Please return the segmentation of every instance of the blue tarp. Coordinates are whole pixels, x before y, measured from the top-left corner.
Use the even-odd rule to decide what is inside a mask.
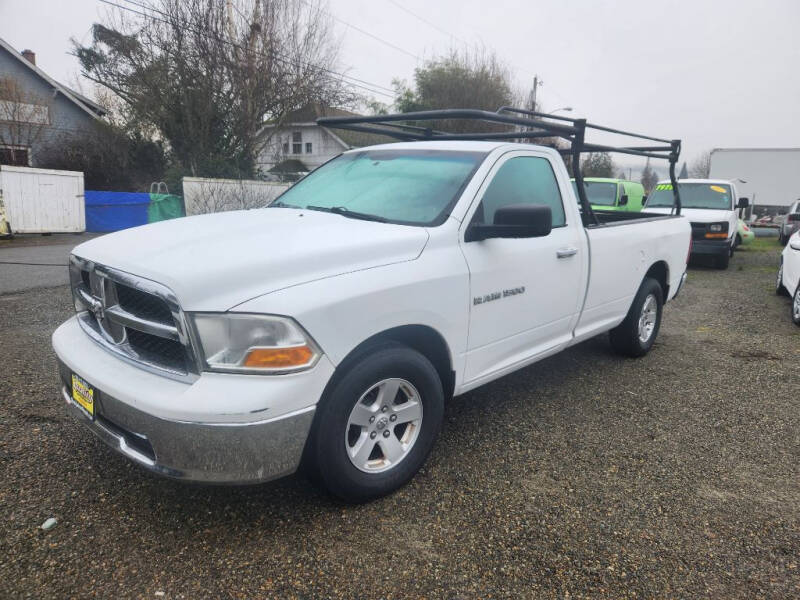
[[[148,223],[148,207],[151,201],[150,194],[146,193],[91,191],[86,190],[85,198],[86,231],[91,232],[110,232],[146,224]]]

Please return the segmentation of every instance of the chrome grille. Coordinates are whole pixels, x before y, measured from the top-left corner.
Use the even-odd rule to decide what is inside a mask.
[[[95,341],[112,352],[146,369],[179,379],[194,378],[199,373],[185,318],[173,293],[166,286],[73,256],[70,261],[71,282],[75,306],[81,326]]]

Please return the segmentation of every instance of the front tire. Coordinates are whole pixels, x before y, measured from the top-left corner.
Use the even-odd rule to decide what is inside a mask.
[[[610,343],[616,353],[630,357],[641,357],[648,353],[652,347],[658,334],[663,310],[663,291],[659,283],[654,279],[648,277],[643,280],[625,319],[620,325],[610,331]]]
[[[326,393],[317,411],[311,434],[309,458],[316,480],[333,495],[347,502],[362,503],[389,494],[407,483],[424,464],[440,431],[444,408],[444,396],[442,383],[436,370],[425,356],[403,345],[391,343],[373,349],[345,367],[344,373]]]
[[[716,257],[715,261],[715,265],[717,269],[724,270],[728,268],[729,266],[731,254],[732,250],[728,250],[725,254],[720,256]]]
[[[799,283],[793,295],[792,299],[791,308],[791,312],[792,320],[795,325],[800,326],[800,283]]]

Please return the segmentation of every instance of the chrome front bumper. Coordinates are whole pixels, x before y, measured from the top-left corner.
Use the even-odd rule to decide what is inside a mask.
[[[139,465],[157,474],[183,480],[213,483],[240,484],[263,482],[293,473],[298,467],[313,418],[315,406],[271,419],[247,423],[210,424],[167,420],[150,415],[121,402],[99,390],[95,390],[95,419],[91,419],[71,398],[69,369],[61,364],[62,395],[69,412],[109,446]]]

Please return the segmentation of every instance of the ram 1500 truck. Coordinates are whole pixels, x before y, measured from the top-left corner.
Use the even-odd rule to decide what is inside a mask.
[[[330,492],[348,501],[364,501],[392,491],[409,480],[427,458],[442,425],[443,402],[606,331],[616,352],[635,358],[649,352],[658,334],[665,302],[676,296],[684,280],[691,231],[687,220],[676,216],[605,217],[585,227],[563,160],[553,148],[500,141],[415,141],[350,150],[309,174],[266,208],[174,219],[107,235],[78,245],[71,256],[70,271],[76,314],[55,331],[52,342],[60,363],[63,398],[69,410],[110,446],[148,470],[177,479],[248,484],[293,473],[302,462]]]
[[[749,206],[749,199],[738,196],[734,183],[726,180],[698,179],[682,179],[678,184],[681,198],[682,214],[691,221],[692,233],[692,256],[711,257],[718,268],[727,269],[735,248],[739,216],[737,210]],[[654,213],[668,213],[672,210],[673,198],[673,184],[669,181],[659,181],[646,201],[646,211]]]

